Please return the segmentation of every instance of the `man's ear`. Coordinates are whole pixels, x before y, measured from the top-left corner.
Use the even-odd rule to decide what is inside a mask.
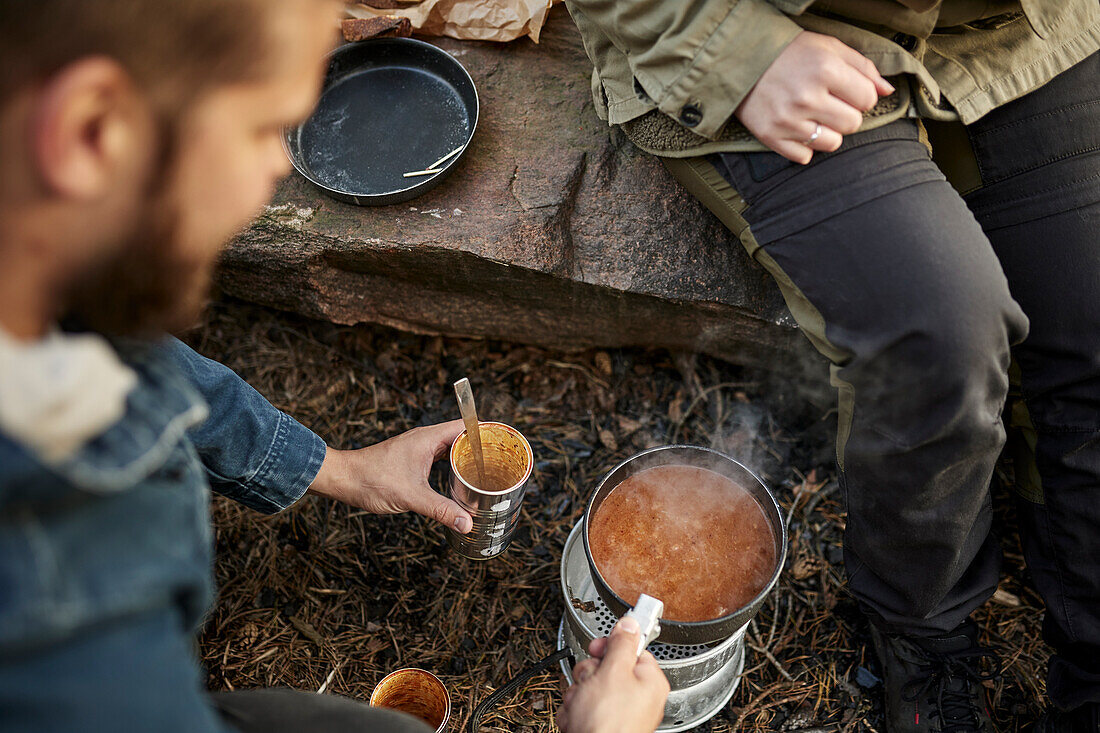
[[[40,91],[30,133],[35,166],[43,183],[57,195],[84,200],[95,200],[118,184],[118,175],[134,175],[148,153],[150,123],[147,109],[128,72],[114,60],[104,57],[89,57],[70,64],[51,77]]]

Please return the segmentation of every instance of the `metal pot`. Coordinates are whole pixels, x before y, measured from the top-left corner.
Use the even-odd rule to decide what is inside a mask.
[[[671,645],[658,641],[649,645],[648,651],[652,653],[671,686],[662,721],[657,729],[658,733],[671,733],[692,729],[714,716],[726,705],[738,686],[745,663],[744,626],[729,637],[716,644]],[[582,522],[578,521],[568,537],[562,552],[560,583],[565,603],[565,613],[558,633],[558,647],[569,652],[576,662],[588,658],[587,649],[592,640],[608,635],[618,619],[600,598],[596,590],[583,547]],[[573,684],[572,671],[575,661],[561,661],[561,669],[568,682]]]
[[[624,461],[610,471],[593,492],[589,500],[582,520],[584,550],[597,594],[615,615],[620,618],[631,606],[609,587],[593,561],[589,539],[591,519],[609,493],[626,479],[646,469],[668,465],[687,465],[711,470],[732,480],[750,492],[762,509],[771,528],[775,543],[776,567],[767,584],[748,604],[725,616],[707,621],[686,622],[661,619],[660,642],[680,645],[707,644],[726,639],[743,627],[754,617],[763,601],[777,581],[785,562],[787,542],[787,532],[778,503],[761,479],[739,462],[717,451],[696,446],[674,445],[654,448],[640,453]]]

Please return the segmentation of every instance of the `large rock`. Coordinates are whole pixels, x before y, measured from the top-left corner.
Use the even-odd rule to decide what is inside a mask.
[[[641,152],[596,117],[589,96],[590,67],[577,32],[561,7],[554,10],[539,46],[525,40],[506,45],[441,40],[437,43],[457,57],[473,76],[481,98],[481,119],[469,153],[452,176],[437,188],[406,204],[376,208],[350,206],[327,198],[295,173],[280,184],[273,206],[228,248],[218,283],[230,295],[344,324],[376,322],[418,332],[497,338],[567,349],[594,346],[646,345],[701,351],[741,363],[775,363],[807,349],[771,280],[748,257],[720,222],[680,188],[658,161]]]

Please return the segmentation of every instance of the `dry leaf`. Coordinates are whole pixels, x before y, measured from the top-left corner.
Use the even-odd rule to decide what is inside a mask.
[[[625,435],[629,435],[640,429],[644,424],[640,421],[623,416],[618,416],[617,422],[621,432]]]
[[[309,622],[292,615],[289,619],[292,625],[304,636],[318,646],[323,646],[323,639],[316,629]]]
[[[683,409],[681,401],[678,396],[669,403],[668,412],[669,420],[673,423],[677,424],[681,422],[683,417]]]
[[[797,580],[802,580],[815,574],[821,570],[825,564],[821,559],[815,556],[802,556],[796,560],[791,571],[792,577]]]
[[[389,641],[381,638],[373,638],[368,640],[364,646],[364,650],[369,656],[380,652],[388,648],[390,645]]]
[[[618,444],[612,432],[606,429],[600,429],[598,434],[601,444],[613,452],[618,450]]]
[[[613,373],[612,361],[609,355],[605,352],[596,352],[594,359],[595,365],[599,372],[606,377],[611,377]]]
[[[998,588],[995,592],[992,597],[993,602],[1006,606],[1013,607],[1019,607],[1021,602],[1018,596],[1002,589]]]

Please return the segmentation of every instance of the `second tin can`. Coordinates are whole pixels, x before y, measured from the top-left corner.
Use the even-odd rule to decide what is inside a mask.
[[[472,531],[464,535],[448,528],[446,532],[449,545],[462,556],[478,560],[489,559],[503,552],[509,544],[518,521],[527,483],[531,475],[534,461],[530,444],[518,430],[502,423],[482,422],[479,427],[485,470],[484,480],[480,481],[467,433],[463,432],[453,444],[450,451],[451,481],[448,496],[464,507],[473,517]]]

